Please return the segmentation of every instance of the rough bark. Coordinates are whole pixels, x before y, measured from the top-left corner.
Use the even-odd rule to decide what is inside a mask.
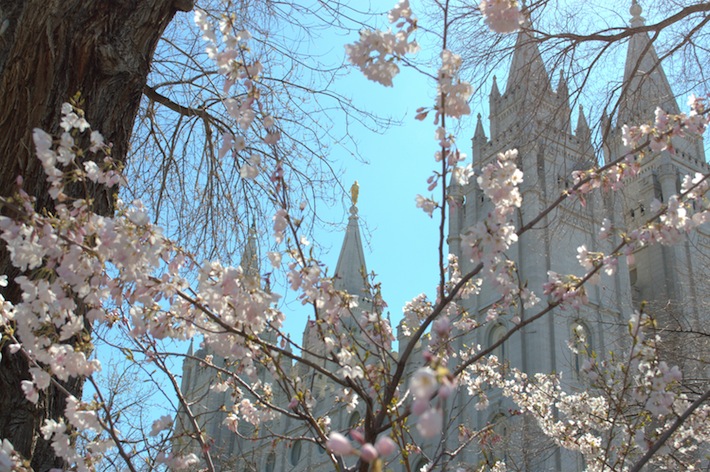
[[[192,8],[192,2],[184,0],[0,0],[0,131],[0,196],[8,196],[13,192],[16,176],[23,175],[23,188],[37,199],[38,208],[51,208],[40,164],[34,155],[31,137],[32,129],[38,127],[57,134],[61,104],[80,91],[87,119],[112,144],[114,158],[125,162],[132,129],[156,45],[166,27],[178,10],[186,11]],[[29,378],[27,363],[22,357],[10,354],[4,345],[0,367],[0,438],[8,438],[20,453],[30,459],[36,472],[63,466],[40,435],[39,428],[45,418],[61,417],[65,403],[62,395],[55,390],[43,397],[36,406],[25,401],[19,386],[21,380]],[[113,209],[113,198],[105,189],[95,188],[95,211],[109,215]],[[18,273],[10,266],[5,249],[0,247],[0,272],[12,280]],[[18,289],[10,284],[4,294],[8,300],[18,301]],[[81,384],[76,381],[67,386],[80,397]]]

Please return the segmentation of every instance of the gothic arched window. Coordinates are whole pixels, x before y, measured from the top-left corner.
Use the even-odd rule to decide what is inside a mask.
[[[488,460],[491,465],[498,461],[508,461],[509,437],[509,417],[504,413],[499,411],[490,417],[488,423],[490,428],[486,434],[485,439],[482,443],[486,450],[486,455]]]
[[[302,446],[300,441],[296,441],[293,445],[291,451],[291,455],[290,457],[292,465],[296,466],[300,459],[301,455],[301,448]]]
[[[507,332],[505,326],[499,323],[492,327],[488,335],[488,346],[491,346],[499,341],[504,337]],[[498,359],[501,363],[506,359],[507,355],[505,341],[490,354],[496,355]]]
[[[265,472],[274,472],[275,468],[276,457],[274,452],[271,452],[268,456],[264,468]]]

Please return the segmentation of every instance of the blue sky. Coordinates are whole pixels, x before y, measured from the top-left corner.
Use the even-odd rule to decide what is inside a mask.
[[[431,218],[415,205],[416,194],[429,195],[427,180],[435,168],[434,154],[438,148],[434,135],[435,127],[430,118],[423,122],[415,120],[416,108],[432,106],[435,87],[434,82],[414,70],[403,68],[390,88],[369,81],[358,71],[354,69],[335,86],[344,95],[353,97],[354,104],[380,116],[387,116],[402,123],[378,132],[356,127],[353,131],[359,155],[366,163],[352,157],[347,149],[335,147],[330,157],[343,171],[342,184],[347,190],[356,179],[361,187],[358,204],[361,230],[368,272],[375,272],[395,325],[401,317],[403,304],[424,291],[432,297],[438,277],[438,217]],[[347,222],[349,198],[344,196],[341,204],[327,209],[321,216],[330,221],[342,221],[342,225],[331,232],[319,231],[315,236],[323,249],[322,260],[328,267],[331,275],[336,265]],[[293,303],[283,308],[287,318],[286,330],[299,336],[303,329],[304,316]],[[334,44],[331,53],[345,57],[344,45],[357,39],[356,35],[347,38],[339,37],[341,45]],[[471,131],[462,137],[462,148],[469,154]]]
[[[369,81],[360,73],[353,69],[335,85],[337,90],[353,99],[355,104],[378,115],[400,120],[402,124],[375,133],[363,127],[353,127],[352,132],[358,145],[358,153],[366,162],[355,159],[347,149],[334,146],[329,156],[342,171],[342,185],[347,189],[357,179],[360,186],[359,215],[368,270],[376,273],[394,325],[400,320],[404,303],[423,292],[433,298],[438,276],[438,214],[432,219],[414,205],[416,194],[429,195],[427,179],[436,167],[434,156],[437,148],[431,116],[423,122],[415,120],[416,108],[432,105],[436,86],[429,78],[404,67],[391,89]],[[320,217],[327,221],[341,222],[340,227],[332,230],[319,229],[315,236],[322,250],[320,258],[329,267],[331,276],[336,265],[347,221],[349,200],[344,194],[341,203],[331,207],[319,206]],[[309,312],[287,295],[289,302],[281,307],[286,315],[286,330],[299,342]],[[473,135],[476,113],[481,112],[487,125],[487,112],[474,107],[457,138],[460,149],[470,157],[470,139]],[[336,62],[345,60],[344,44],[357,40],[357,33],[350,36],[332,35],[324,46]],[[426,37],[420,34],[418,38],[425,46],[422,55],[431,54],[434,46],[427,48]],[[389,0],[379,5],[387,9],[397,0]],[[487,101],[489,82],[483,89],[483,102]],[[499,75],[499,85],[503,86],[504,69]],[[474,98],[473,103],[480,103],[481,96]],[[622,71],[609,71],[614,75]],[[682,108],[685,101],[679,100]]]
[[[415,206],[415,197],[418,193],[429,197],[426,180],[437,166],[433,159],[437,148],[431,114],[423,123],[414,119],[416,108],[431,106],[435,93],[435,82],[415,71],[403,67],[392,89],[370,82],[354,68],[336,84],[336,89],[345,95],[352,97],[355,104],[378,115],[400,120],[401,124],[376,133],[364,128],[354,128],[352,132],[358,145],[358,151],[365,163],[351,157],[348,150],[335,147],[329,157],[343,169],[342,184],[347,190],[356,179],[360,184],[359,214],[368,271],[376,273],[394,325],[400,320],[403,304],[424,291],[433,299],[437,280],[438,214],[431,218]],[[577,103],[584,103],[589,124],[595,129],[601,113],[598,97],[594,97],[622,79],[626,44],[616,45],[610,58],[593,71],[592,83],[587,85]],[[324,210],[320,216],[329,221],[342,221],[340,228],[331,232],[319,231],[315,235],[323,249],[321,259],[329,268],[332,275],[343,239],[349,204],[344,195],[342,204]],[[477,104],[487,103],[492,76],[472,100],[472,115],[462,121],[462,131],[456,136],[459,149],[471,159],[470,139],[473,135],[476,114],[481,112],[487,135],[487,111]],[[286,329],[299,340],[307,314],[293,303],[284,307],[287,318]],[[354,32],[350,37],[340,36],[327,37],[328,54],[341,61],[345,57],[344,44],[358,40]],[[598,11],[596,19],[618,27],[629,21],[628,7],[624,6],[618,12]],[[425,61],[437,56],[438,46],[420,31],[416,37],[423,47],[419,58]],[[501,69],[496,71],[502,93],[509,60],[505,60]],[[388,8],[397,3],[393,0],[386,4],[378,3],[377,7]],[[573,129],[576,124],[577,106],[572,111]],[[551,78],[553,87],[557,87],[558,71]],[[684,111],[686,98],[682,96],[677,100]],[[412,1],[415,15],[420,2]],[[388,27],[384,15],[379,26]],[[451,48],[456,52],[458,48],[466,45],[455,45]]]

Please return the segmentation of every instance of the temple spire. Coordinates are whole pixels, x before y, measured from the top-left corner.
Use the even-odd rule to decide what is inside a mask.
[[[560,74],[558,85],[557,92],[559,99],[568,102],[569,98],[569,91],[565,77],[564,72],[560,69]]]
[[[624,79],[617,123],[620,126],[627,123],[645,121],[651,118],[656,107],[660,107],[670,113],[680,113],[676,100],[652,42],[646,31],[635,34],[630,38],[624,72]],[[645,25],[645,19],[641,16],[642,9],[637,0],[633,0],[630,9],[631,18],[630,23],[631,27],[640,27]]]
[[[591,131],[588,124],[587,120],[585,116],[583,107],[580,103],[579,107],[579,111],[577,121],[577,125],[575,131],[575,135],[580,142],[582,146],[582,152],[586,154],[592,152],[591,135]]]
[[[541,55],[538,46],[537,41],[525,27],[519,31],[517,38],[511,64],[509,71],[505,94],[509,94],[516,89],[516,86],[525,89],[524,93],[531,91],[537,95],[541,92],[550,90],[550,81]]]
[[[482,122],[481,114],[479,113],[477,116],[477,123],[473,139],[477,141],[486,141],[486,137]]]
[[[493,82],[492,89],[490,95],[491,98],[500,98],[501,94],[497,83],[497,78],[494,74],[493,78]]]
[[[588,123],[585,116],[583,107],[580,103],[576,129],[575,132],[576,136],[581,139],[584,137],[588,139],[591,133]]]
[[[483,127],[482,120],[480,112],[477,116],[477,122],[474,135],[472,139],[472,160],[475,162],[482,158],[482,152],[484,147],[488,141]],[[452,185],[455,183],[452,177]]]
[[[240,265],[245,274],[248,278],[253,279],[258,283],[260,275],[257,245],[257,234],[255,224],[252,224],[248,232],[246,245],[245,245],[241,260]]]
[[[344,290],[353,295],[361,296],[366,290],[365,278],[367,273],[359,226],[358,210],[355,204],[357,200],[359,192],[359,185],[354,184],[351,190],[351,197],[353,204],[350,208],[350,214],[345,236],[335,271],[335,278],[334,287],[338,290]]]
[[[570,121],[571,115],[571,110],[569,100],[569,91],[565,77],[564,72],[560,70],[557,92],[557,102],[558,127],[568,133],[570,132],[571,125]]]
[[[492,88],[489,96],[490,118],[490,127],[491,139],[495,139],[498,135],[499,111],[499,103],[501,99],[501,94],[497,82],[497,78],[494,74]]]
[[[630,23],[631,27],[639,27],[645,25],[645,18],[641,16],[642,12],[642,7],[638,4],[637,0],[632,0],[632,4],[629,11],[632,16]]]

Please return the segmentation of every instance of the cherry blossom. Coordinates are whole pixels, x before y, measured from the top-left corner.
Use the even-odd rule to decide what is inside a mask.
[[[486,22],[492,30],[498,33],[510,33],[518,30],[523,22],[524,18],[519,9],[517,0],[482,0],[479,6],[481,12],[484,17]]]
[[[494,354],[496,344],[484,347],[464,340],[462,334],[495,322],[504,326],[508,337],[549,312],[585,313],[589,304],[586,285],[617,271],[620,259],[649,244],[675,244],[710,219],[707,203],[708,179],[702,172],[684,176],[679,194],[649,203],[651,215],[638,227],[625,229],[605,218],[598,235],[612,250],[582,244],[576,252],[582,275],[548,272],[548,281],[528,288],[510,254],[526,228],[518,218],[523,199],[517,150],[506,150],[481,166],[466,165],[447,120],[468,115],[472,86],[459,78],[463,59],[450,49],[441,50],[435,106],[418,110],[418,120],[435,110],[436,169],[427,182],[428,191],[442,190],[442,203],[418,194],[415,203],[432,218],[437,211],[443,228],[448,212],[463,200],[460,187],[479,186],[488,213],[460,236],[463,270],[457,257],[440,254],[441,279],[431,300],[423,293],[405,305],[400,340],[402,357],[391,354],[394,332],[382,312],[386,306],[374,281],[366,294],[339,292],[325,265],[307,252],[313,247],[300,229],[301,212],[286,199],[274,197],[273,234],[276,248],[266,254],[274,270],[282,268],[297,301],[314,309],[308,326],[314,343],[298,345],[280,332],[285,315],[279,309],[280,294],[262,286],[246,268],[215,261],[198,262],[163,235],[142,203],[117,201],[115,217],[93,214],[89,200],[68,196],[66,184],[89,181],[111,187],[123,182],[102,135],[91,128],[77,104],[64,104],[57,137],[36,128],[32,137],[54,201],[53,212],[35,212],[33,198],[21,189],[11,202],[13,216],[0,215],[0,231],[13,265],[25,273],[13,279],[24,295],[15,305],[0,297],[0,323],[13,355],[24,356],[30,361],[29,377],[20,384],[26,398],[35,404],[49,387],[76,377],[92,380],[102,365],[92,356],[87,327],[120,324],[151,366],[161,363],[160,341],[192,339],[199,335],[208,354],[198,362],[223,376],[208,388],[233,400],[224,406],[226,430],[243,435],[240,425],[266,429],[276,418],[301,421],[309,427],[304,437],[335,454],[382,469],[384,458],[404,448],[397,461],[419,453],[428,460],[422,471],[438,467],[405,431],[408,420],[414,422],[420,437],[432,440],[440,435],[459,386],[472,397],[475,410],[484,411],[501,395],[515,407],[507,413],[531,418],[556,445],[581,454],[589,470],[609,470],[605,457],[619,458],[618,471],[645,452],[669,430],[668,453],[654,458],[654,466],[665,467],[675,454],[691,457],[710,443],[710,407],[693,404],[679,386],[684,377],[679,367],[661,358],[654,320],[640,309],[631,315],[625,347],[605,357],[595,355],[581,326],[572,331],[569,346],[582,362],[577,374],[585,389],[564,391],[564,374],[525,374]],[[235,14],[216,18],[198,9],[194,19],[208,44],[206,50],[225,82],[220,100],[242,135],[225,132],[218,155],[238,160],[242,179],[262,179],[274,196],[285,190],[281,163],[269,163],[259,154],[242,155],[249,138],[275,146],[280,136],[277,119],[258,98],[264,68],[258,58],[247,56],[251,35],[240,28]],[[622,139],[630,151],[618,161],[574,172],[574,186],[559,198],[580,198],[592,192],[619,189],[642,169],[638,161],[673,150],[674,137],[702,134],[708,124],[705,98],[691,97],[689,114],[669,114],[658,107],[653,123],[623,126]],[[41,432],[72,470],[92,470],[109,447],[122,447],[121,433],[111,423],[111,413],[97,390],[94,400],[66,396],[65,418],[45,420]],[[401,0],[388,14],[396,32],[363,30],[359,41],[347,47],[348,58],[369,78],[390,86],[405,57],[419,49],[412,36],[418,25],[407,0]],[[508,32],[518,29],[523,20],[517,1],[482,1],[479,8],[493,31]],[[350,434],[354,441],[331,429],[331,415],[357,411],[368,415]],[[157,462],[175,470],[201,468],[198,455],[159,452]],[[461,300],[479,294],[484,286],[498,297],[480,313],[468,313]],[[0,469],[22,470],[21,460],[7,440],[0,446]],[[322,393],[291,363],[299,361],[330,382]],[[210,461],[210,440],[195,420],[194,435],[204,459]],[[158,436],[173,426],[171,415],[153,421],[150,436]],[[317,401],[332,393],[334,408],[325,415],[314,414]],[[467,447],[478,435],[461,425],[458,447]],[[275,400],[276,385],[288,392],[282,404]],[[450,176],[451,189],[437,186]],[[503,462],[495,462],[492,470],[506,470]],[[0,275],[0,286],[7,286],[7,277]]]
[[[348,439],[343,435],[337,432],[332,432],[326,444],[327,449],[335,454],[342,455],[347,455],[352,454],[356,451]]]
[[[421,208],[426,214],[432,217],[434,210],[438,207],[438,203],[430,198],[426,198],[418,194],[416,197],[417,208]]]
[[[473,88],[469,83],[461,81],[458,77],[458,72],[462,64],[462,60],[460,56],[448,50],[443,50],[441,54],[441,66],[439,70],[438,81],[438,90],[441,100],[436,105],[437,117],[442,114],[456,118],[471,114],[468,101],[473,92]]]
[[[399,68],[395,61],[402,58],[406,55],[412,55],[419,51],[419,46],[415,40],[410,40],[409,36],[416,30],[416,19],[413,15],[407,0],[402,0],[390,11],[389,16],[390,23],[396,23],[400,30],[395,33],[391,31],[377,31],[366,29],[361,30],[359,42],[345,46],[346,53],[350,62],[359,68],[367,78],[386,86],[392,86],[394,77],[399,73]]]
[[[165,415],[160,417],[160,418],[153,422],[151,429],[150,436],[157,436],[161,432],[171,427],[173,423],[173,417]]]
[[[419,418],[417,422],[417,431],[425,438],[433,438],[440,434],[443,426],[443,413],[441,409],[436,408],[432,408],[423,413]]]

